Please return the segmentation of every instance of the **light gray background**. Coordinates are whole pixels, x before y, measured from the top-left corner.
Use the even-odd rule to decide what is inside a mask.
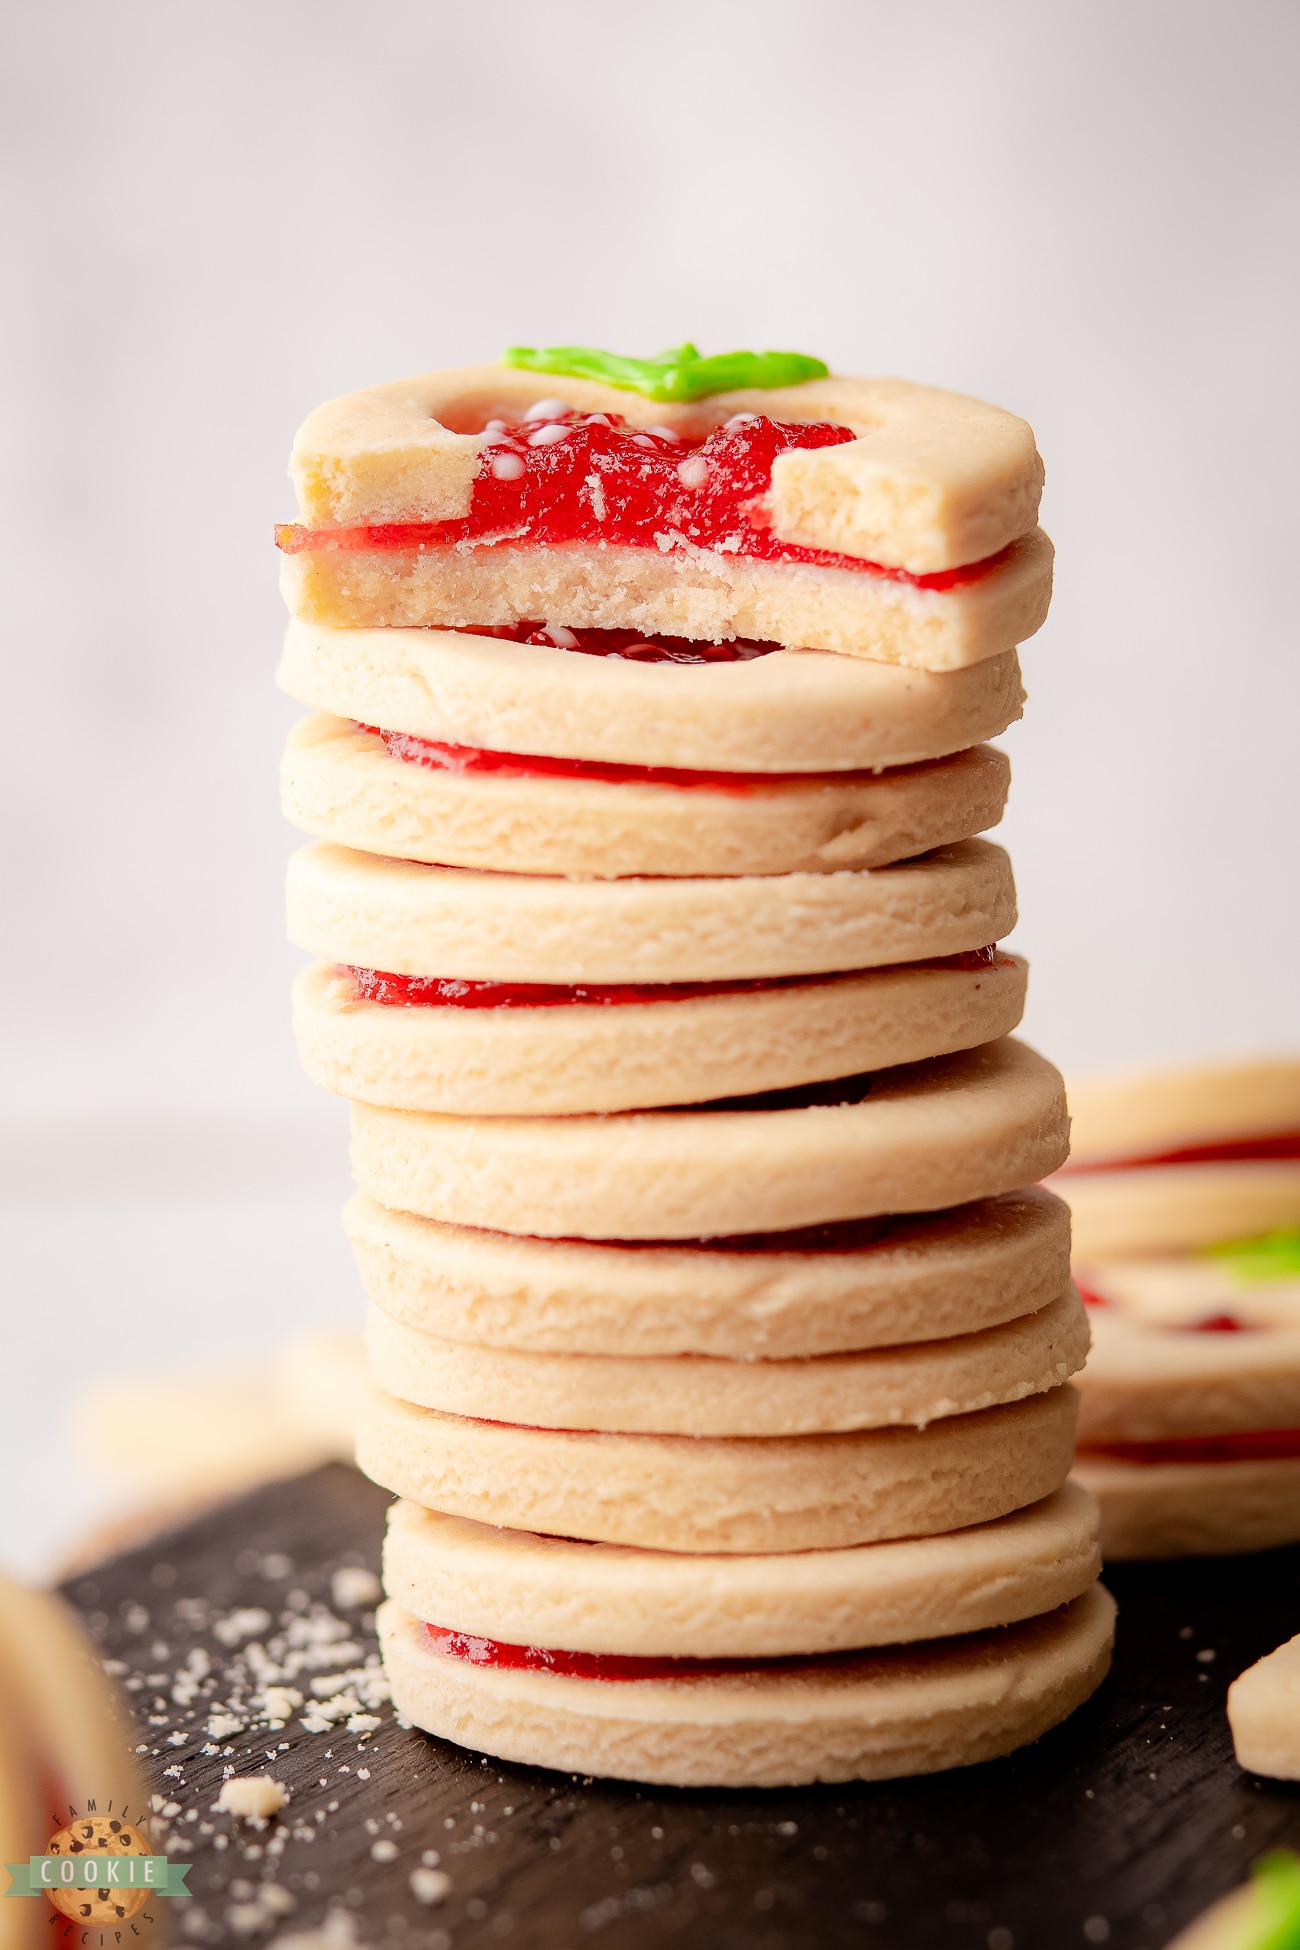
[[[873,0],[445,5],[442,0],[227,0],[219,7],[48,1],[5,9],[4,510],[6,947],[3,958],[6,1411],[0,1474],[0,1555],[41,1563],[110,1492],[78,1476],[58,1416],[78,1384],[106,1387],[127,1364],[246,1358],[307,1319],[356,1316],[357,1291],[332,1218],[346,1181],[342,1115],[299,1080],[288,1032],[279,886],[290,839],[275,810],[276,753],[293,710],[270,689],[281,621],[270,526],[291,510],[283,463],[293,427],[317,399],[411,371],[489,357],[507,342],[575,339],[643,352],[689,334],[706,347],[794,345],[854,372],[899,372],[993,398],[1032,419],[1049,469],[1044,518],[1060,549],[1053,620],[1025,653],[1030,712],[1008,738],[1017,777],[1004,835],[1014,851],[1033,978],[1028,1033],[1068,1068],[1293,1042],[1300,924],[1296,885],[1296,76],[1300,15],[1286,0],[1012,0],[885,6]]]

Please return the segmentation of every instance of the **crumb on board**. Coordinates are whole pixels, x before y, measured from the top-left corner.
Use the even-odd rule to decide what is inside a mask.
[[[417,1901],[426,1906],[431,1906],[442,1902],[450,1892],[452,1886],[451,1879],[446,1873],[433,1867],[421,1866],[413,1870],[409,1877],[409,1886]]]
[[[264,1820],[279,1811],[289,1800],[289,1789],[269,1776],[227,1779],[223,1782],[217,1804],[218,1810],[247,1818]]]
[[[334,1572],[331,1582],[331,1595],[334,1606],[340,1610],[350,1610],[375,1604],[383,1594],[379,1580],[370,1569],[358,1566],[342,1566]]]

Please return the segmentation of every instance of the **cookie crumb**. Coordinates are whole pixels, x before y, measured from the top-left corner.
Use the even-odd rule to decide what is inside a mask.
[[[450,1892],[452,1886],[450,1877],[444,1872],[435,1868],[423,1866],[412,1870],[409,1879],[409,1886],[417,1901],[426,1906],[431,1906],[441,1903]]]
[[[290,1799],[289,1791],[285,1784],[263,1775],[259,1777],[232,1778],[223,1782],[217,1804],[218,1810],[243,1817],[264,1820],[279,1811]]]
[[[356,1609],[377,1602],[383,1593],[380,1581],[370,1569],[358,1566],[344,1566],[335,1571],[331,1583],[331,1593],[334,1606],[340,1610]]]

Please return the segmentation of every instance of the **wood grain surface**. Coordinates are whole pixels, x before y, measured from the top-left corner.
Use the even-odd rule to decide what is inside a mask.
[[[333,1603],[331,1578],[341,1564],[377,1568],[386,1496],[349,1467],[335,1465],[268,1487],[72,1579],[65,1589],[132,1695],[143,1762],[169,1810],[176,1859],[191,1861],[192,1905],[176,1913],[178,1939],[200,1945],[261,1944],[311,1928],[337,1907],[351,1915],[353,1942],[399,1950],[580,1950],[806,1950],[912,1950],[1046,1950],[1105,1942],[1115,1950],[1159,1950],[1185,1921],[1243,1877],[1252,1858],[1274,1843],[1300,1844],[1300,1789],[1243,1775],[1235,1765],[1223,1707],[1227,1684],[1242,1668],[1300,1629],[1300,1548],[1234,1559],[1114,1567],[1106,1578],[1121,1604],[1116,1668],[1099,1695],[1069,1722],[1020,1755],[958,1773],[888,1784],[758,1792],[665,1791],[499,1764],[399,1725],[387,1705],[373,1731],[253,1726],[214,1742],[206,1725],[239,1681],[228,1618],[237,1609],[265,1611],[264,1641],[291,1619],[338,1619],[362,1654],[374,1652],[371,1610]],[[213,1809],[225,1768],[273,1774],[293,1792],[283,1816],[262,1830]],[[177,1702],[172,1679],[198,1647],[211,1668],[195,1697]],[[417,1900],[411,1872],[434,1865],[450,1879],[435,1905]]]

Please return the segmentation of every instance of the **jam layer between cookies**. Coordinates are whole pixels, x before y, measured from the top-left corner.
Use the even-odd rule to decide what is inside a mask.
[[[838,983],[857,979],[862,971],[683,983],[580,985],[482,981],[401,974],[345,965],[339,971],[353,980],[358,999],[387,1006],[408,1008],[511,1009],[575,1006],[617,1006],[640,1005]],[[971,974],[987,967],[1012,965],[1012,958],[998,955],[995,945],[910,965]]]
[[[790,424],[751,414],[739,414],[701,441],[688,441],[666,428],[639,429],[614,414],[560,411],[561,402],[541,402],[549,411],[519,422],[491,421],[467,516],[456,520],[323,528],[283,523],[275,533],[281,551],[480,550],[507,543],[549,546],[576,543],[693,550],[754,560],[839,568],[939,592],[979,578],[1007,552],[955,568],[920,575],[852,556],[783,542],[772,532],[766,506],[773,460],[783,452],[839,445],[856,437],[849,428],[829,422]]]

